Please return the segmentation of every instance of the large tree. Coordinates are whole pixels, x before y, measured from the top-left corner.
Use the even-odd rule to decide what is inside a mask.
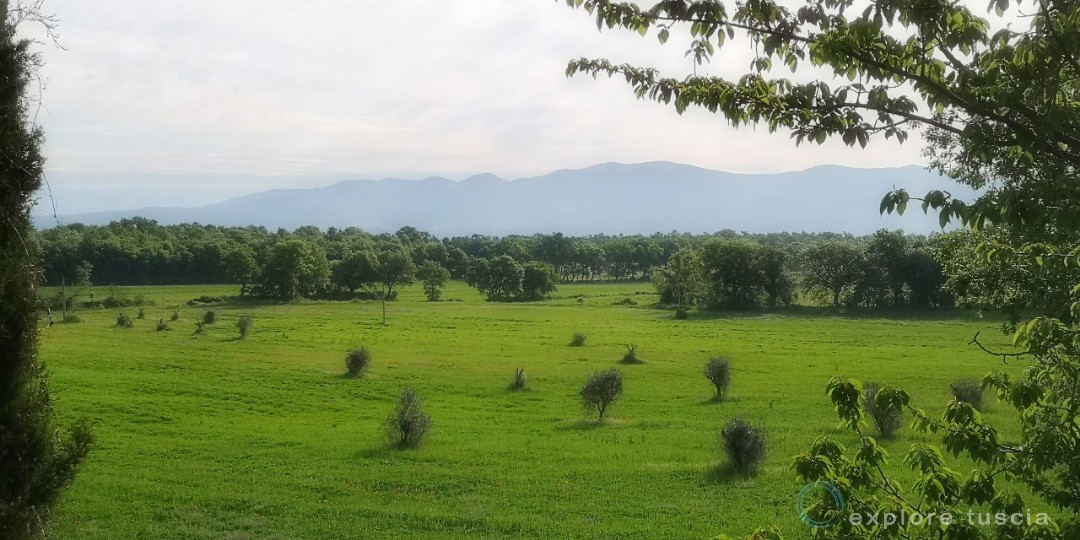
[[[806,273],[802,285],[809,290],[820,289],[828,292],[834,306],[840,306],[844,292],[857,283],[864,265],[864,252],[859,246],[846,242],[834,240],[828,240],[810,245],[803,254],[803,262]]]
[[[4,156],[0,163],[0,538],[12,539],[35,538],[44,535],[53,506],[63,488],[73,480],[78,465],[87,453],[91,437],[87,424],[77,424],[68,437],[62,439],[55,426],[44,366],[37,357],[37,287],[41,272],[37,248],[31,241],[30,209],[33,194],[41,187],[44,159],[40,152],[42,131],[31,123],[27,108],[30,100],[26,89],[38,64],[30,42],[17,38],[16,26],[28,20],[52,24],[33,10],[36,6],[24,6],[0,0],[0,153]]]
[[[705,270],[699,254],[693,248],[683,248],[672,255],[667,264],[655,270],[652,275],[652,280],[660,296],[661,302],[669,303],[684,306],[692,306],[696,304],[706,288],[705,279]]]
[[[382,247],[378,254],[376,272],[376,282],[381,289],[382,311],[382,321],[385,326],[387,322],[386,313],[386,302],[396,296],[395,288],[401,285],[411,285],[415,280],[417,269],[407,248],[400,244],[392,243]],[[406,226],[399,233],[403,231],[409,232],[416,230]]]
[[[567,73],[608,74],[626,78],[638,96],[674,105],[679,112],[696,105],[717,113],[733,125],[760,124],[771,130],[788,130],[797,143],[839,137],[847,144],[865,146],[877,135],[905,140],[912,128],[925,128],[931,167],[983,191],[974,202],[958,201],[942,190],[920,197],[924,211],[936,210],[943,225],[955,219],[976,231],[993,225],[994,239],[978,247],[985,257],[1031,268],[1033,276],[1050,266],[1077,268],[1080,263],[1080,100],[1080,3],[1073,0],[990,0],[988,18],[979,17],[962,2],[922,0],[807,0],[796,11],[772,0],[664,0],[649,6],[606,0],[567,0],[570,5],[589,9],[600,27],[619,27],[645,34],[654,29],[662,43],[676,30],[690,34],[689,55],[698,63],[710,62],[737,32],[749,38],[750,69],[735,80],[705,75],[670,77],[650,68],[586,59],[570,62]],[[823,438],[796,460],[796,472],[807,481],[827,480],[847,491],[848,512],[888,508],[919,512],[962,509],[964,504],[985,504],[1002,513],[1026,512],[1037,506],[997,481],[1022,484],[1037,498],[1060,509],[1060,524],[994,524],[996,538],[1078,538],[1080,503],[1080,303],[1075,300],[1079,288],[1047,298],[1044,314],[1017,326],[1013,341],[1021,351],[1000,353],[1027,361],[1028,369],[1016,379],[997,372],[983,381],[1019,412],[1020,436],[1009,441],[967,404],[953,400],[939,417],[911,407],[920,427],[941,434],[945,451],[969,458],[974,465],[966,479],[946,467],[939,449],[923,443],[913,445],[906,461],[919,477],[907,496],[884,469],[884,451],[862,429],[859,383],[837,378],[828,391],[844,421],[859,435],[858,451],[849,456],[838,443]],[[924,537],[939,534],[954,538],[978,538],[982,532],[962,522],[950,527],[893,527],[837,519],[820,536],[850,538]],[[909,406],[909,395],[888,385],[877,392],[878,406]],[[903,212],[914,198],[902,189],[885,196],[880,210]],[[812,519],[844,518],[824,504],[815,506]],[[796,79],[779,76],[782,67],[795,71]],[[777,536],[776,531],[761,531],[760,537]],[[982,299],[995,306],[994,292]]]
[[[763,249],[760,244],[743,240],[713,239],[702,246],[701,257],[704,267],[706,281],[711,291],[711,303],[718,307],[748,308],[757,306],[764,291],[765,277],[759,262]]]
[[[289,300],[303,296],[310,297],[325,289],[330,281],[330,269],[325,250],[318,244],[309,240],[292,239],[279,242],[270,251],[269,259],[262,270],[256,293],[263,296]]]

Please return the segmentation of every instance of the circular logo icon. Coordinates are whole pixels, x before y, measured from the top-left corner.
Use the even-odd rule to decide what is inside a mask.
[[[839,520],[845,505],[844,498],[839,488],[829,482],[821,481],[816,481],[805,486],[800,492],[796,502],[796,508],[799,518],[810,527],[817,528],[827,528]],[[819,519],[809,514],[807,511],[820,503],[830,506],[814,513],[818,516],[831,516],[826,519]]]

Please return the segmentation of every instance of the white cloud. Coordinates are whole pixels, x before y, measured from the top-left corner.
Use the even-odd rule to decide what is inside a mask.
[[[551,0],[397,0],[393,2],[321,0],[316,2],[252,0],[165,2],[54,0],[47,4],[60,18],[63,50],[47,49],[46,127],[51,170],[74,172],[124,171],[191,174],[219,172],[265,175],[307,175],[354,173],[359,176],[434,173],[459,176],[484,170],[511,177],[609,161],[633,162],[667,160],[732,171],[780,171],[831,163],[859,166],[893,166],[920,162],[917,139],[902,146],[881,140],[862,152],[833,143],[796,149],[786,134],[728,127],[722,119],[697,110],[678,117],[672,108],[635,99],[622,81],[565,78],[563,72],[568,59],[589,56],[654,65],[680,76],[689,66],[677,44],[658,47],[654,38],[618,32],[599,34],[588,15]],[[712,66],[715,71],[737,73],[744,65]]]

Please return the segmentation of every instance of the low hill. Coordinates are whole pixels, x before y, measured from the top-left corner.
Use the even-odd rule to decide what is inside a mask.
[[[124,217],[143,216],[165,224],[192,222],[230,226],[261,225],[271,228],[315,225],[322,228],[356,226],[372,232],[391,232],[407,225],[441,236],[475,234],[526,234],[557,231],[573,235],[598,233],[631,234],[662,231],[709,232],[726,229],[752,232],[829,231],[865,234],[880,228],[900,228],[917,234],[938,230],[937,220],[916,210],[903,217],[878,215],[878,203],[888,190],[902,187],[917,195],[932,189],[943,189],[969,199],[973,191],[915,166],[883,169],[858,169],[826,165],[802,171],[772,174],[736,174],[665,162],[634,164],[609,163],[576,170],[562,170],[532,178],[506,180],[486,173],[458,181],[435,177],[419,180],[351,180],[320,188],[265,191],[198,208],[151,208],[63,216],[61,223],[104,224]]]

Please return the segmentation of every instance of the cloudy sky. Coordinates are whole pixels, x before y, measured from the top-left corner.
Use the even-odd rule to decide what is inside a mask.
[[[59,18],[62,49],[44,46],[47,83],[40,120],[46,129],[50,179],[60,213],[142,205],[194,205],[273,187],[323,185],[343,178],[422,177],[435,174],[457,179],[483,171],[514,178],[605,162],[673,161],[735,172],[796,170],[827,163],[867,167],[920,164],[918,139],[902,145],[881,139],[862,152],[836,144],[795,148],[787,134],[729,127],[718,118],[696,110],[679,117],[671,108],[635,99],[623,81],[564,77],[566,61],[583,55],[660,67],[678,77],[692,69],[681,42],[659,46],[654,37],[618,32],[599,33],[587,15],[555,0],[321,0],[310,2],[275,0],[190,0],[183,2],[48,0],[45,7]],[[736,58],[708,68],[714,73],[740,73],[747,65]]]

